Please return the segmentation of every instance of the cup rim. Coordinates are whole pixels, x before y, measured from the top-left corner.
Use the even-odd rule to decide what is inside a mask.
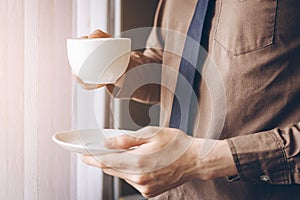
[[[70,38],[66,40],[69,41],[98,41],[113,40],[132,40],[129,38]]]

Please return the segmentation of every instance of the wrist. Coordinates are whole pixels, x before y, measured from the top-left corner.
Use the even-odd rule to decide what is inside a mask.
[[[199,178],[203,180],[207,180],[214,179],[220,177],[232,176],[237,174],[236,166],[235,165],[231,152],[230,148],[226,140],[213,140],[201,139],[197,139],[200,147],[198,150],[199,168]]]

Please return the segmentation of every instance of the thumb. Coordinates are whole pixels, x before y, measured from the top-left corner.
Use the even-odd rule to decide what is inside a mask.
[[[130,149],[130,148],[138,146],[144,144],[148,142],[148,139],[146,138],[142,138],[129,135],[121,135],[123,136],[119,136],[108,138],[107,137],[107,142],[110,144],[106,145],[106,146],[114,148],[123,149]]]
[[[98,29],[93,32],[94,33],[89,34],[88,38],[109,38],[113,36],[108,33],[102,31]]]

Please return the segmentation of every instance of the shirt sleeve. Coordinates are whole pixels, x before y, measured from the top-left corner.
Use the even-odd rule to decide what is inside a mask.
[[[156,79],[160,79],[160,74],[157,70],[153,70],[151,65],[155,66],[160,65],[161,59],[154,57],[148,56],[143,53],[139,52],[132,52],[130,62],[126,71],[122,76],[115,84],[111,84],[107,85],[107,90],[114,98],[132,99],[136,101],[144,103],[153,104],[159,103],[160,99],[160,84],[147,84],[140,81],[149,78],[150,74],[154,74],[151,76],[155,76]],[[138,67],[140,66],[142,67],[139,70]],[[137,84],[141,83],[137,88]],[[160,55],[156,55],[157,57]]]
[[[130,91],[130,88],[136,88],[136,84],[141,80],[145,80],[151,76],[156,79],[160,81],[161,73],[161,66],[163,54],[164,44],[164,34],[161,28],[163,11],[163,0],[160,0],[157,9],[154,20],[154,25],[152,30],[148,38],[145,51],[143,52],[139,52],[135,51],[131,52],[130,62],[126,71],[122,77],[114,84],[107,85],[107,90],[113,97],[118,98],[123,98],[132,99],[139,102],[146,103],[154,104],[160,102],[160,84],[141,84],[134,92]],[[159,67],[160,71],[152,69]],[[142,71],[140,66],[147,66],[142,68]],[[137,70],[138,66],[141,69]]]
[[[292,124],[282,129],[278,128],[269,131],[261,132],[244,136],[240,136],[227,139],[237,168],[239,180],[259,183],[280,184],[300,184],[300,123]]]

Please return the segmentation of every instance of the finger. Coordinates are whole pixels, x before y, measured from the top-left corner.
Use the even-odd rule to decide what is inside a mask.
[[[108,154],[94,155],[83,155],[81,158],[82,161],[87,164],[93,166],[104,169],[110,169],[126,173],[133,173],[138,170],[137,169],[136,163],[135,161],[137,157],[137,156],[132,154],[126,153],[106,153]],[[130,160],[131,162],[128,161]]]
[[[85,35],[78,38],[85,39],[83,38],[87,38],[89,37]]]
[[[72,70],[73,77],[74,75],[76,80],[76,81],[81,84],[83,84],[85,83],[81,80],[83,79],[81,79],[77,76],[76,75]]]
[[[89,165],[90,165],[104,169],[105,168],[110,168],[116,170],[118,170],[125,173],[134,173],[140,170],[137,161],[140,155],[136,155],[128,152],[123,152],[121,153],[110,153],[92,156],[84,156],[82,160]]]
[[[109,168],[109,167],[105,165],[105,164],[100,161],[100,159],[96,159],[98,158],[93,156],[87,155],[82,155],[80,158],[82,162],[83,162],[89,165],[100,168],[105,169],[105,168]]]
[[[113,36],[109,34],[98,29],[93,32],[94,33],[89,34],[88,38],[109,38]]]
[[[149,143],[153,138],[155,136],[160,133],[160,132],[162,128],[160,127],[152,127],[148,126],[150,127],[146,127],[134,132],[126,133],[126,134],[115,137],[107,138],[109,143],[110,143],[109,146],[113,146],[114,148],[123,149],[128,149],[134,147],[139,146],[143,144]]]
[[[106,86],[103,84],[88,84],[82,83],[84,84],[80,84],[82,85],[80,86],[86,90],[92,90],[100,88]]]
[[[148,142],[148,138],[142,138],[129,135],[121,135],[123,136],[119,136],[108,138],[107,139],[108,142],[112,144],[109,146],[113,146],[114,148],[123,149],[129,149],[133,147],[139,146]]]
[[[145,138],[150,139],[154,137],[155,136],[160,133],[163,128],[164,127],[156,127],[152,126],[149,126],[142,128],[130,135],[140,138]]]
[[[103,87],[106,85],[102,84],[87,84],[82,81],[82,79],[81,79],[72,72],[73,73],[75,77],[77,82],[81,85],[81,87],[87,90],[91,90]]]
[[[146,177],[147,176],[139,173],[128,173],[113,169],[114,168],[105,168],[107,169],[103,169],[103,172],[109,175],[115,176],[123,179],[130,184],[135,187],[139,185],[143,185],[148,183],[150,181],[147,179],[142,177]]]
[[[126,173],[123,173],[119,171],[112,168],[106,168],[102,170],[104,171],[103,172],[106,174],[113,176],[118,177],[122,179],[125,179],[127,177]]]
[[[133,181],[126,179],[124,179],[125,181],[136,189],[146,198],[150,198],[154,197],[160,193],[155,193],[154,191],[150,190],[151,188],[149,186],[141,185],[137,183],[136,183]]]
[[[159,154],[157,153],[149,153],[142,151],[140,151],[140,147],[139,147],[132,150],[114,153],[109,153],[98,155],[96,157],[97,161],[98,159],[102,165],[104,165],[109,168],[120,171],[120,172],[133,174],[142,173],[146,173],[152,171],[158,167],[161,167],[161,160],[168,160],[168,158],[164,157],[159,158]],[[141,147],[143,146],[142,144]]]

